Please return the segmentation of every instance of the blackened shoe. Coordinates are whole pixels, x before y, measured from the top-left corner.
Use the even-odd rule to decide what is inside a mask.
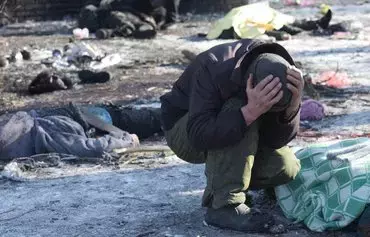
[[[81,81],[81,83],[85,84],[102,83],[108,82],[111,78],[111,74],[105,71],[100,72],[96,72],[89,70],[81,70],[78,74],[79,77]]]

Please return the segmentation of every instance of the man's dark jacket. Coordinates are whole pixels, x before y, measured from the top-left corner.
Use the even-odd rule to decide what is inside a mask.
[[[200,150],[218,149],[233,145],[242,140],[248,128],[240,110],[221,112],[221,108],[227,100],[233,97],[243,98],[247,104],[245,71],[253,60],[261,53],[275,53],[286,59],[290,64],[294,65],[294,61],[289,54],[281,45],[274,43],[267,43],[255,40],[244,39],[235,42],[218,45],[198,55],[175,83],[171,91],[161,97],[162,109],[162,120],[164,131],[170,130],[179,119],[188,113],[187,135],[191,144],[196,148]],[[266,113],[259,119],[260,125],[260,142],[269,147],[276,149],[286,145],[296,136],[299,125],[299,115],[298,111],[287,117],[284,112],[276,113]]]

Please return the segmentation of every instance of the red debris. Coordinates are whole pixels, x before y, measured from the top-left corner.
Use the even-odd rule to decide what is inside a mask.
[[[314,81],[315,84],[327,85],[328,86],[336,88],[342,88],[350,86],[350,82],[347,73],[343,72],[329,71],[325,71],[327,72],[324,72],[315,80]]]

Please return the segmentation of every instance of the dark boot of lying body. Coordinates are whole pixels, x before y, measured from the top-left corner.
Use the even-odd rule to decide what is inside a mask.
[[[89,70],[81,70],[78,74],[82,84],[87,84],[100,83],[104,83],[108,82],[111,78],[111,74],[105,71],[97,72]]]
[[[319,28],[323,29],[327,29],[329,26],[330,22],[332,18],[332,12],[330,9],[321,19],[312,21],[310,20],[296,20],[293,24],[289,25],[285,25],[278,31],[282,31],[287,33],[291,35],[295,35],[300,33],[304,31],[309,31],[318,30]]]
[[[304,31],[309,31],[316,30],[319,28],[324,29],[328,28],[329,25],[332,18],[332,12],[333,11],[329,10],[328,11],[321,19],[312,21],[308,20],[297,20],[290,26],[302,29]]]

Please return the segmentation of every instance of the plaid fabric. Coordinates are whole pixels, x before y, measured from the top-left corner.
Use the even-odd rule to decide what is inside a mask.
[[[279,186],[275,188],[276,195],[280,206],[287,218],[304,223],[310,230],[320,232],[331,229],[340,229],[346,226],[359,217],[370,200],[370,153],[365,151],[370,148],[370,139],[364,138],[359,138],[337,142],[332,144],[319,144],[297,151],[296,156],[300,159],[302,168],[295,180],[285,185]],[[327,158],[329,152],[330,159]],[[352,147],[355,149],[347,149]]]

